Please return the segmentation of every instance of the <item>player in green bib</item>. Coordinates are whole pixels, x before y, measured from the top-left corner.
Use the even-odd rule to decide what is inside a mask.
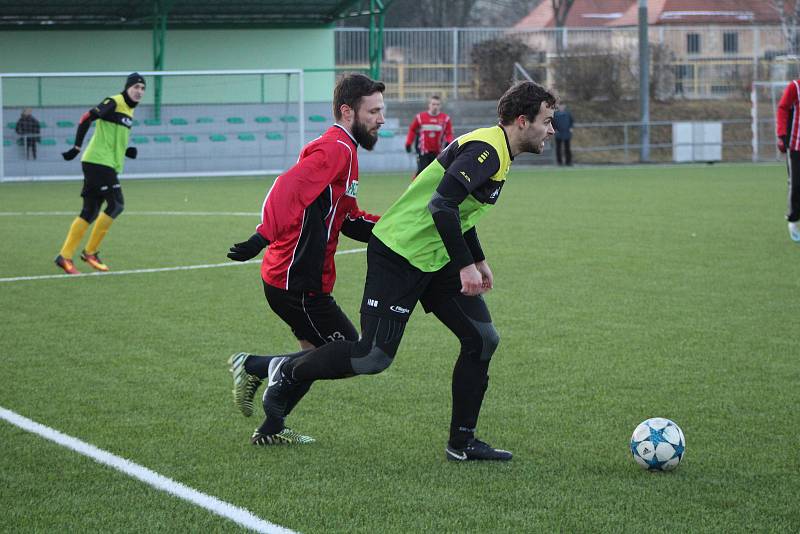
[[[96,124],[94,133],[81,159],[84,181],[82,191],[83,205],[80,215],[74,219],[64,243],[54,263],[68,274],[79,274],[72,259],[75,250],[89,226],[95,223],[86,246],[81,255],[81,259],[95,269],[101,271],[109,271],[108,266],[101,261],[98,254],[99,246],[113,222],[124,210],[124,199],[118,177],[123,170],[125,157],[135,159],[137,155],[136,147],[127,147],[133,120],[134,109],[142,99],[146,87],[144,78],[139,73],[133,73],[128,76],[123,92],[109,97],[81,117],[77,130],[74,146],[61,155],[68,161],[74,159],[80,152],[83,141],[92,123]],[[106,205],[105,211],[99,212],[104,201]]]
[[[357,341],[336,341],[299,355],[271,357],[269,364],[269,384],[264,395],[265,412],[281,429],[288,409],[311,381],[378,373],[390,366],[398,349],[406,323],[418,301],[458,337],[462,346],[452,376],[452,413],[449,438],[445,451],[447,460],[511,460],[512,453],[491,446],[475,437],[478,416],[488,384],[488,367],[500,339],[482,295],[493,288],[493,276],[482,251],[475,225],[498,200],[514,157],[524,152],[541,153],[546,140],[555,133],[551,122],[557,101],[552,93],[534,82],[521,82],[510,88],[498,102],[499,125],[473,131],[456,139],[424,170],[376,224],[367,251],[368,268],[361,308],[361,338]]]

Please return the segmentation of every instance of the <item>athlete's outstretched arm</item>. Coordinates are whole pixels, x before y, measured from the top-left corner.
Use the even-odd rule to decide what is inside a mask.
[[[77,128],[73,147],[67,151],[62,153],[62,157],[66,160],[72,160],[77,156],[81,149],[83,142],[92,122],[100,118],[106,117],[116,109],[116,102],[111,98],[106,98],[102,103],[88,111],[82,115]]]
[[[346,215],[341,228],[341,233],[350,238],[360,242],[368,242],[372,234],[372,230],[380,218],[380,216],[371,214],[359,209],[357,205]]]

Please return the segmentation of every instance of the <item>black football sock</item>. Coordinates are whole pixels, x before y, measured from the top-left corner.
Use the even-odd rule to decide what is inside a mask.
[[[282,431],[285,427],[283,418],[273,418],[267,417],[261,425],[257,430],[257,432],[266,435],[273,435],[278,433]]]
[[[351,341],[340,340],[323,345],[285,363],[281,370],[285,377],[302,382],[323,379],[336,379],[354,376],[354,372],[351,363],[351,356],[352,350],[356,343]]]
[[[488,387],[488,370],[489,362],[476,360],[474,356],[466,355],[462,353],[456,363],[453,374],[452,383],[452,413],[449,444],[456,449],[464,448],[473,437],[484,395]]]
[[[296,358],[310,351],[306,350],[295,353],[276,356],[267,356],[251,355],[246,359],[244,364],[245,370],[248,374],[254,375],[262,379],[267,378],[269,365],[271,360],[276,357],[281,357]]]

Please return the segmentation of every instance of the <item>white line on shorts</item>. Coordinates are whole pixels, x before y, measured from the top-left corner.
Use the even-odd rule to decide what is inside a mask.
[[[10,282],[57,279],[71,279],[75,278],[109,276],[177,271],[229,267],[255,263],[260,263],[261,260],[251,260],[244,262],[237,262],[231,261],[223,263],[181,266],[130,270],[101,272],[83,273],[76,275],[61,274],[0,278],[0,283]],[[366,247],[357,249],[344,250],[336,252],[336,255],[342,255],[358,253],[366,251]]]
[[[230,504],[212,496],[200,492],[133,462],[29,419],[0,406],[0,418],[26,431],[30,432],[90,458],[99,463],[113,468],[153,487],[171,494],[254,531],[272,534],[290,534],[295,532],[259,518],[247,510]]]

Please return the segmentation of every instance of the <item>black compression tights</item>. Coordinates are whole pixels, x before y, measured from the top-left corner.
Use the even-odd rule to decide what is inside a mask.
[[[375,374],[387,368],[391,363],[396,353],[405,328],[404,322],[362,314],[361,319],[362,334],[359,341],[337,341],[326,344],[284,364],[284,373],[299,381],[345,378],[359,374]]]

